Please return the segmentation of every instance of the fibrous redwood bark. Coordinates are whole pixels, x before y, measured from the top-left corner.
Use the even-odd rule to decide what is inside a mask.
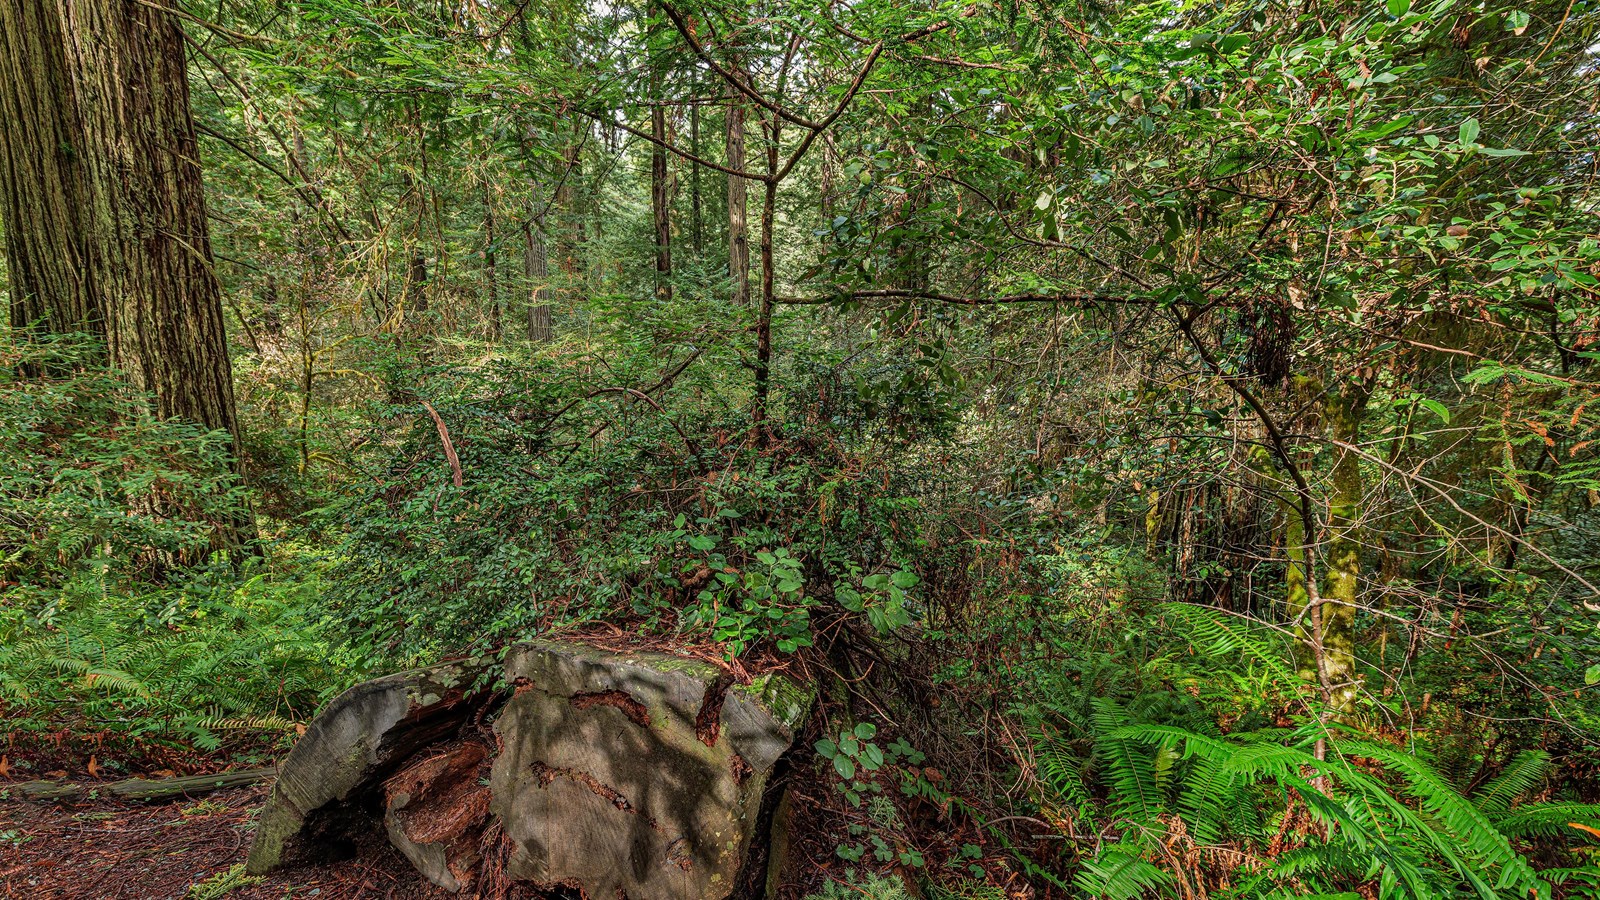
[[[655,145],[651,158],[652,167],[651,184],[652,210],[657,276],[656,294],[663,300],[671,299],[672,292],[671,209],[673,186],[666,151],[659,145]],[[658,104],[652,111],[652,132],[662,141],[668,140],[665,110]]]
[[[4,216],[7,261],[11,276],[11,324],[24,334],[84,332],[104,338],[107,361],[153,398],[154,415],[189,420],[239,437],[219,284],[212,263],[196,138],[190,108],[183,33],[169,12],[137,0],[3,0],[0,6],[0,212]]]
[[[524,225],[524,274],[529,296],[527,311],[527,339],[534,343],[548,343],[553,337],[552,319],[550,304],[548,253],[545,230],[545,218],[542,211],[534,211]]]

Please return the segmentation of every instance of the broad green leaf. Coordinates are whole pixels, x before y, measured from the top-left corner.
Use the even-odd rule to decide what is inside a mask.
[[[1445,405],[1438,401],[1426,398],[1420,398],[1418,402],[1436,415],[1446,424],[1450,424],[1450,413],[1448,409]]]

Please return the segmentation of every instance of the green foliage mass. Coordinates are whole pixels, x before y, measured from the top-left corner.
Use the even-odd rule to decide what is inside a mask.
[[[717,647],[731,668],[771,662],[817,676],[820,705],[796,761],[820,850],[801,886],[814,897],[1555,898],[1595,897],[1600,759],[1600,184],[1600,7],[1593,2],[968,2],[694,0],[599,4],[196,1],[183,6],[217,277],[224,290],[244,440],[150,418],[141,397],[67,338],[0,343],[0,695],[8,744],[36,755],[47,734],[113,732],[127,743],[243,752],[282,742],[335,688],[372,673],[585,624]],[[218,527],[254,510],[261,546],[218,554]]]
[[[216,524],[233,516],[245,492],[227,465],[228,437],[148,418],[136,395],[110,373],[79,366],[86,346],[74,339],[39,345],[0,344],[9,377],[0,381],[0,497],[5,498],[0,520],[0,711],[8,728],[10,748],[26,757],[66,735],[85,736],[111,754],[145,756],[155,747],[190,747],[212,752],[226,743],[243,751],[280,743],[341,685],[359,674],[315,625],[314,601],[320,589],[314,571],[275,571],[259,560],[208,559]],[[40,373],[26,379],[14,377],[19,370]]]

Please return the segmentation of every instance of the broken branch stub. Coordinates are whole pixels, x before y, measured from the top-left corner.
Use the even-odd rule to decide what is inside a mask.
[[[576,642],[537,642],[513,647],[500,663],[470,660],[394,675],[355,687],[329,704],[290,754],[264,811],[246,868],[256,874],[355,843],[357,829],[379,829],[429,880],[449,890],[494,893],[515,882],[579,890],[584,896],[638,900],[719,900],[765,894],[766,860],[783,849],[770,847],[786,754],[813,697],[789,678],[772,673],[740,686],[709,664],[668,655],[604,651]],[[486,677],[505,687],[473,691],[470,686]]]

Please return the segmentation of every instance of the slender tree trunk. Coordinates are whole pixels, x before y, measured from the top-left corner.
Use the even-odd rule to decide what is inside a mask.
[[[1298,675],[1309,684],[1324,685],[1320,636],[1312,621],[1313,553],[1308,552],[1316,523],[1306,521],[1297,495],[1291,490],[1280,488],[1273,493],[1284,518],[1284,545],[1287,562],[1285,574],[1285,610],[1296,638],[1293,655]],[[1323,381],[1316,376],[1300,375],[1292,378],[1290,396],[1301,409],[1316,410],[1318,397],[1323,393]],[[1318,420],[1314,414],[1303,428],[1318,428]],[[1259,461],[1265,466],[1269,457],[1262,446]],[[1300,462],[1302,470],[1311,461],[1308,457]]]
[[[655,46],[655,36],[653,32],[646,41],[650,49],[649,95],[651,114],[651,132],[656,142],[652,144],[650,185],[655,257],[655,293],[658,299],[670,301],[672,294],[671,208],[674,190],[673,179],[665,146],[672,143],[665,100],[665,64]],[[653,20],[657,12],[652,2],[651,15]]]
[[[1360,597],[1360,527],[1363,487],[1358,454],[1335,446],[1335,460],[1330,481],[1327,565],[1320,606],[1320,627],[1324,675],[1333,708],[1341,714],[1351,711],[1360,687],[1357,680],[1354,631],[1356,610]],[[1359,443],[1369,389],[1356,383],[1329,390],[1324,407],[1327,432],[1332,440],[1351,445]]]
[[[747,180],[730,174],[727,178],[728,250],[728,271],[733,283],[732,299],[736,305],[744,306],[750,303],[749,266],[749,252],[747,228]],[[738,92],[730,87],[726,126],[726,163],[728,168],[743,172],[745,164],[745,130],[746,108]]]
[[[228,431],[237,443],[239,435],[220,289],[212,262],[196,137],[190,111],[183,33],[171,15],[134,0],[5,0],[0,6],[0,187],[11,287],[12,323],[26,332],[86,332],[105,338],[108,362],[153,397],[154,413]]]
[[[581,176],[582,124],[576,122],[571,140],[563,150],[564,170],[554,198],[555,205],[560,214],[557,231],[557,253],[565,290],[570,292],[576,289],[581,272],[578,256],[579,246],[582,241],[582,225],[578,209],[579,203],[576,183]]]
[[[656,294],[659,299],[670,300],[672,295],[671,277],[672,272],[671,222],[672,185],[666,150],[659,144],[653,146],[651,158],[651,193],[654,230],[656,282]],[[659,101],[652,108],[652,132],[659,141],[668,141],[665,109]]]
[[[524,225],[524,273],[529,292],[527,335],[529,341],[535,343],[546,343],[552,339],[552,321],[548,287],[549,269],[544,216],[536,211]]]
[[[496,221],[494,213],[493,198],[486,181],[484,187],[484,200],[485,262],[491,333],[493,341],[499,341],[502,335],[503,321],[498,282]]]
[[[775,299],[774,229],[776,208],[778,159],[781,134],[781,120],[774,114],[770,119],[770,128],[766,130],[766,172],[769,177],[764,183],[759,250],[761,273],[761,295],[757,321],[757,348],[752,419],[758,433],[758,441],[765,442],[764,424],[767,417],[770,388],[772,349],[772,321]]]
[[[1314,643],[1306,617],[1310,595],[1308,585],[1308,564],[1306,550],[1306,525],[1301,516],[1299,506],[1291,495],[1284,493],[1277,497],[1280,509],[1285,519],[1284,543],[1287,560],[1285,576],[1286,611],[1297,639],[1294,653],[1298,674],[1309,683],[1317,682],[1317,663]]]
[[[423,318],[429,310],[429,302],[427,286],[430,277],[427,260],[420,243],[420,239],[411,246],[402,296],[402,301],[413,328],[422,328]]]
[[[703,205],[701,189],[701,165],[697,162],[691,162],[691,237],[693,252],[697,258],[703,251]],[[690,105],[690,152],[697,159],[701,154],[700,138],[700,110],[698,100]]]
[[[299,302],[297,311],[300,334],[301,376],[299,438],[300,459],[299,472],[303,475],[309,468],[309,423],[313,397],[316,356],[308,307],[309,283],[303,283],[297,293]]]
[[[822,218],[831,223],[833,216],[836,171],[838,167],[838,154],[835,144],[830,135],[825,135],[822,139],[822,155],[818,167],[819,189],[819,207]]]

